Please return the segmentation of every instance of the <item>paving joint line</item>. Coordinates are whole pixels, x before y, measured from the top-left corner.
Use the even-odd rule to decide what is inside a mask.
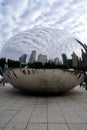
[[[37,100],[39,99],[37,98],[32,110],[29,118],[26,125],[25,130],[27,130],[28,126],[28,124],[31,124],[29,122],[31,118],[35,108]]]
[[[4,128],[1,130],[5,130],[5,129],[7,126],[16,115],[21,109],[25,103],[16,111],[16,112],[9,120],[6,124]]]
[[[70,127],[67,121],[66,120],[62,110],[61,109],[60,105],[57,101],[55,97],[56,102],[60,109],[61,114],[62,114],[64,119],[66,123],[64,124],[68,124],[67,125],[69,129],[70,130]]]

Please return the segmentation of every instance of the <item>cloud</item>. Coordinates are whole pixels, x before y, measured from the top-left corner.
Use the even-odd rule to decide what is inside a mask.
[[[2,47],[9,38],[21,31],[27,30],[28,29],[35,28],[39,27],[39,28],[43,26],[55,28],[62,29],[71,33],[72,33],[77,36],[84,42],[86,42],[87,40],[86,33],[87,35],[87,9],[86,4],[87,6],[87,0],[82,1],[78,0],[63,0],[65,1],[58,0],[16,0],[0,0],[0,51]]]
[[[77,43],[75,39],[73,37],[69,36],[69,33],[67,36],[67,33],[60,31],[56,29],[51,28],[39,28],[41,29],[36,29],[28,30],[23,32],[18,35],[17,35],[9,40],[5,46],[4,46],[2,50],[1,57],[6,57],[7,59],[10,58],[15,60],[19,60],[19,57],[24,54],[27,54],[29,61],[29,58],[31,54],[32,50],[36,50],[36,51],[38,55],[36,57],[38,58],[39,53],[40,54],[47,55],[48,59],[55,59],[53,58],[58,57],[62,63],[62,54],[64,53],[66,54],[68,59],[71,59],[71,55],[74,51],[78,57],[81,57],[81,45],[77,44]],[[77,48],[76,46],[77,45]]]

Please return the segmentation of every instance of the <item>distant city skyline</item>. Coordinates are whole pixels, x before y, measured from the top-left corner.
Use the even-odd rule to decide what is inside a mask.
[[[71,54],[71,58],[68,58],[68,55],[64,53],[61,54],[62,60],[62,62],[59,57],[57,57],[50,59],[46,56],[48,55],[45,55],[41,54],[41,53],[37,55],[37,51],[36,50],[32,50],[30,55],[29,58],[27,54],[24,54],[19,57],[19,62],[18,60],[8,59],[7,59],[3,57],[0,60],[0,64],[2,69],[7,68],[18,68],[27,66],[25,67],[29,68],[33,68],[38,69],[36,68],[40,69],[43,68],[43,69],[47,68],[45,69],[68,69],[70,68],[78,70],[85,70],[86,72],[87,68],[87,50],[85,53],[83,49],[81,49],[81,57],[77,57],[79,56],[73,51]],[[29,59],[27,63],[26,61],[26,57],[27,58]],[[36,54],[38,58],[36,60]]]
[[[27,54],[25,54],[20,57],[19,58],[19,62],[24,64],[25,62],[25,64],[28,63],[40,62],[44,65],[46,63],[52,63],[52,62],[56,65],[62,65],[69,66],[69,64],[72,64],[72,67],[82,66],[85,67],[87,66],[87,53],[84,52],[82,48],[81,50],[82,54],[81,53],[81,57],[78,57],[74,51],[73,52],[71,55],[72,58],[70,59],[68,59],[67,54],[64,53],[60,56],[62,57],[62,61],[60,61],[59,57],[55,57],[54,59],[48,59],[47,55],[45,55],[39,54],[37,60],[36,59],[37,51],[36,50],[32,50],[31,53],[30,57],[29,55],[29,60],[27,63],[26,60]]]
[[[57,29],[49,28],[39,28],[41,29],[37,29],[27,30],[18,34],[19,35],[14,36],[10,39],[8,40],[7,44],[5,44],[3,48],[1,53],[1,57],[5,57],[10,59],[18,60],[18,57],[24,54],[30,55],[31,51],[33,50],[37,50],[37,54],[40,54],[47,55],[49,59],[53,59],[57,57],[57,56],[62,59],[61,55],[62,53],[66,53],[68,56],[68,58],[71,58],[71,52],[73,51],[79,56],[81,56],[81,48],[85,49],[82,42],[76,39],[76,37],[74,37],[66,32]]]

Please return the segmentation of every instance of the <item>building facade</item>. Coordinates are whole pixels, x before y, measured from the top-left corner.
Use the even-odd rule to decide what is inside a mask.
[[[31,53],[29,60],[29,63],[34,63],[35,61],[36,55],[36,51],[34,49]]]
[[[19,62],[23,64],[26,64],[26,61],[27,55],[25,54],[23,55],[19,58]]]
[[[38,57],[38,62],[42,62],[40,63],[45,64],[47,61],[47,56],[45,55],[39,54]]]

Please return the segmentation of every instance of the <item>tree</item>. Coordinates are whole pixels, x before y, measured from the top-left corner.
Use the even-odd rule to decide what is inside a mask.
[[[6,62],[6,58],[1,58],[0,61],[0,66],[3,70],[4,69]]]

